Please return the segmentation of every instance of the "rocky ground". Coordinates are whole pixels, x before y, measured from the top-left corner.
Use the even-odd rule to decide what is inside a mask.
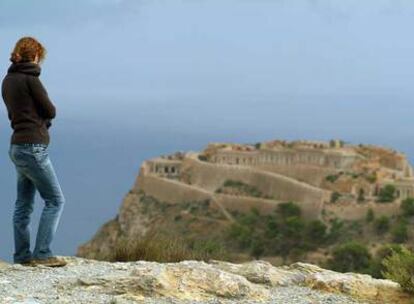
[[[251,304],[258,303],[309,304],[324,303],[385,303],[409,303],[409,297],[401,291],[399,285],[390,281],[373,279],[369,276],[357,274],[343,274],[325,270],[310,264],[298,263],[282,267],[275,267],[265,261],[254,261],[241,264],[235,264],[213,260],[207,263],[198,261],[185,261],[178,263],[161,263],[141,261],[124,263],[112,263],[73,257],[63,257],[70,263],[63,268],[50,268],[42,266],[30,267],[0,263],[0,303],[5,304],[93,303],[122,304],[135,303],[214,304],[247,303]]]

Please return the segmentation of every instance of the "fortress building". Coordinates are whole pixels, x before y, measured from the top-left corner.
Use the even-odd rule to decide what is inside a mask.
[[[144,171],[143,173],[151,173],[161,177],[170,178],[174,179],[179,177],[181,172],[181,168],[182,162],[181,160],[173,160],[159,157],[159,158],[152,159],[145,162]]]
[[[280,148],[276,149],[261,149],[257,151],[240,151],[229,149],[222,149],[217,151],[209,160],[215,163],[238,165],[283,165],[288,166],[301,164],[306,165],[312,165],[337,169],[351,169],[353,164],[359,160],[363,160],[364,157],[354,152],[335,150],[328,150],[311,148],[287,149]]]
[[[327,205],[350,218],[357,218],[369,208],[383,208],[385,212],[397,213],[400,205],[392,204],[378,204],[378,198],[386,186],[393,185],[396,204],[409,197],[414,197],[414,178],[413,169],[405,155],[391,149],[369,145],[349,145],[340,140],[322,141],[291,141],[276,140],[253,145],[225,143],[211,143],[201,153],[178,153],[165,157],[160,157],[145,161],[141,167],[139,187],[164,201],[173,200],[178,202],[199,199],[212,199],[223,210],[227,208],[241,208],[240,204],[260,206],[265,209],[277,203],[289,201],[297,202],[310,217],[317,218]],[[235,189],[224,191],[220,190],[227,181],[237,181],[255,190],[256,196],[240,193]],[[333,202],[332,196],[341,197]]]

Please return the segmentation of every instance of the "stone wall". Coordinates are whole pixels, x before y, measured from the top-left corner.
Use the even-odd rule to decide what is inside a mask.
[[[174,180],[161,177],[141,169],[141,173],[136,179],[134,187],[134,191],[141,190],[161,201],[172,203],[180,203],[188,201],[201,201],[207,199],[212,199],[216,201],[226,209],[243,211],[250,210],[251,207],[255,207],[265,214],[272,211],[280,202],[294,201],[301,207],[304,217],[313,219],[318,217],[323,207],[323,202],[329,200],[329,193],[320,189],[284,176],[269,172],[262,172],[238,166],[228,166],[208,163],[193,159],[186,158],[183,163],[182,168],[190,177],[190,185]],[[274,200],[250,197],[225,195],[214,193],[227,179],[239,180],[256,187],[263,193],[274,197]]]
[[[266,171],[278,173],[295,179],[299,181],[303,181],[311,185],[318,187],[320,187],[328,175],[336,174],[338,171],[337,169],[327,168],[323,168],[313,165],[297,164],[292,166],[280,165],[256,165],[255,168]]]
[[[272,213],[277,207],[280,203],[284,203],[286,201],[279,201],[262,199],[258,198],[227,195],[220,194],[219,196],[218,194],[214,196],[214,200],[229,211],[238,211],[244,213],[249,212],[252,207],[257,208],[262,215],[266,215]],[[305,220],[310,220],[319,219],[321,215],[321,204],[314,202],[316,203],[299,204],[300,206]]]
[[[391,216],[396,215],[400,213],[400,203],[397,201],[393,203],[378,203],[372,202],[360,204],[355,203],[344,205],[346,204],[327,204],[324,208],[327,213],[332,214],[341,219],[346,220],[358,220],[365,219],[369,209],[373,210],[376,217],[383,216],[381,215]]]
[[[159,177],[151,174],[137,176],[138,177],[134,188],[138,190],[142,190],[148,195],[152,196],[161,201],[169,203],[179,203],[191,201],[200,201],[211,198],[211,194],[205,190],[196,188],[174,180]]]
[[[183,169],[188,175],[192,184],[211,192],[215,192],[227,180],[238,180],[250,185],[254,186],[264,194],[271,197],[279,201],[292,201],[297,203],[305,210],[305,205],[311,204],[313,208],[321,209],[324,201],[329,201],[330,197],[330,192],[318,188],[275,173],[258,171],[248,167],[241,166],[213,164],[208,162],[202,162],[195,159],[186,158],[183,164]]]
[[[244,165],[282,165],[289,166],[297,164],[306,164],[329,168],[342,169],[352,168],[353,164],[357,161],[364,158],[360,155],[355,153],[333,150],[301,149],[288,150],[290,149],[272,150],[261,150],[245,152],[224,150],[218,150],[210,159],[212,162],[221,164]]]

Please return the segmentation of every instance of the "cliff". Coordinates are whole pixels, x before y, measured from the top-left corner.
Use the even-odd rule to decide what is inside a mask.
[[[288,304],[313,303],[365,303],[402,304],[409,303],[409,297],[401,291],[398,284],[387,280],[377,280],[365,275],[349,273],[345,274],[329,271],[310,264],[298,263],[282,267],[275,267],[266,262],[258,260],[241,264],[234,264],[211,259],[208,263],[190,260],[177,263],[160,263],[141,261],[123,263],[119,262],[111,263],[72,257],[63,257],[68,261],[68,265],[62,268],[50,268],[42,266],[30,267],[0,263],[0,300],[2,304],[16,303],[45,304],[74,303],[81,304],[92,303],[96,304],[105,303],[119,304],[138,303],[184,303],[188,304],[207,303],[284,303]]]

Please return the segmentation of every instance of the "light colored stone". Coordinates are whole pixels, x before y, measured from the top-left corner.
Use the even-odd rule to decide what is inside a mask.
[[[374,279],[369,275],[353,273],[340,273],[328,270],[326,270],[314,265],[303,263],[295,263],[289,267],[303,273],[305,276],[304,284],[312,288],[325,291],[346,294],[362,300],[375,301],[375,303],[384,303],[397,304],[410,303],[413,298],[407,294],[403,292],[399,284],[389,280]]]
[[[210,304],[214,303],[231,304],[275,303],[294,304],[318,303],[323,304],[365,304],[370,303],[393,304],[409,304],[409,296],[403,293],[399,285],[387,280],[377,280],[365,275],[349,273],[344,274],[326,270],[314,265],[302,263],[296,263],[289,266],[276,267],[265,261],[253,261],[240,264],[236,264],[215,260],[207,262],[189,260],[176,263],[160,263],[144,261],[121,263],[112,263],[73,257],[65,257],[68,265],[61,268],[11,266],[9,269],[0,271],[0,304],[22,303],[27,304],[104,303],[130,304],[134,303],[161,304]]]
[[[253,261],[241,264],[236,264],[220,261],[213,260],[209,262],[223,270],[246,277],[249,280],[253,282],[273,286],[280,286],[305,285],[311,288],[330,292],[346,294],[358,299],[370,301],[380,301],[377,303],[388,303],[392,304],[396,303],[401,304],[410,302],[410,296],[403,292],[398,284],[389,280],[383,280],[375,279],[368,275],[352,273],[339,273],[321,268],[315,265],[304,263],[295,263],[289,266],[275,267],[269,263],[264,261]]]
[[[204,262],[192,261],[185,261],[178,263],[167,263],[163,264],[147,262],[139,262],[135,264],[129,264],[129,272],[122,275],[116,274],[117,275],[109,274],[101,277],[87,278],[78,278],[78,285],[88,287],[94,286],[98,289],[105,290],[111,289],[114,293],[126,294],[137,297],[147,296],[158,297],[171,297],[176,299],[199,300],[218,298],[241,299],[264,300],[269,299],[269,291],[263,286],[254,284],[246,279],[245,277],[226,272]]]
[[[298,284],[303,282],[305,278],[303,274],[297,271],[275,267],[268,262],[261,260],[243,263],[244,264],[235,264],[222,261],[212,260],[209,262],[216,267],[228,272],[240,275],[246,277],[250,281],[255,283],[264,284],[272,286],[288,286],[294,284]]]

